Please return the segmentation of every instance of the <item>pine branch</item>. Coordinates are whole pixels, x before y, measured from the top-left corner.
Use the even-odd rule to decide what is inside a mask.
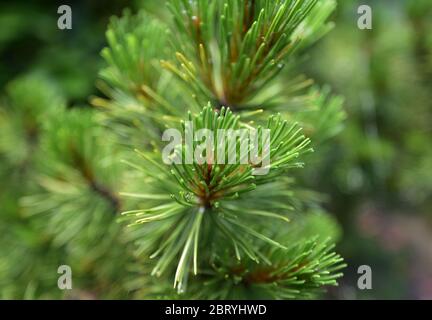
[[[103,221],[107,223],[113,219],[107,213],[117,212],[121,205],[118,197],[114,194],[112,185],[116,178],[115,159],[113,149],[108,145],[102,144],[101,139],[109,139],[108,135],[95,126],[96,124],[90,111],[77,109],[68,111],[60,110],[51,117],[46,125],[46,132],[41,143],[43,158],[38,159],[39,174],[36,179],[43,190],[39,193],[22,198],[21,203],[26,209],[27,215],[38,216],[42,214],[50,216],[49,229],[58,245],[64,245],[83,234],[83,228],[91,229]],[[103,230],[93,235],[95,241]],[[54,214],[53,209],[57,209]]]
[[[211,153],[215,160],[220,152],[224,153],[224,160],[229,158],[230,147],[223,150],[217,147],[207,151],[207,156],[202,164],[186,164],[186,155],[190,146],[184,144],[177,147],[177,153],[174,158],[181,156],[183,162],[173,165],[170,171],[168,166],[159,165],[161,154],[139,152],[146,165],[137,167],[147,176],[152,178],[147,183],[152,186],[146,194],[133,194],[132,196],[158,201],[165,195],[170,195],[172,200],[145,208],[124,212],[125,219],[132,221],[132,226],[157,222],[159,230],[167,230],[164,234],[156,233],[150,242],[162,244],[151,256],[161,256],[153,271],[153,274],[162,274],[177,256],[179,260],[174,284],[183,290],[188,267],[193,259],[195,273],[197,273],[197,253],[202,242],[200,232],[204,223],[212,223],[223,234],[232,241],[237,258],[241,259],[241,252],[257,262],[263,257],[250,242],[249,238],[256,238],[279,247],[284,247],[236,218],[246,215],[251,217],[287,220],[281,215],[265,210],[256,210],[244,211],[242,207],[225,206],[222,202],[235,200],[255,189],[257,184],[267,183],[287,169],[300,166],[295,160],[305,149],[310,141],[299,134],[299,130],[294,126],[288,126],[286,121],[281,121],[280,116],[270,117],[266,128],[270,130],[271,143],[277,147],[269,151],[271,161],[269,177],[257,178],[253,175],[253,166],[249,164],[218,164],[208,160]],[[238,129],[240,125],[238,116],[234,116],[229,109],[222,108],[219,114],[213,111],[212,106],[206,106],[198,116],[194,117],[189,113],[189,120],[197,131],[204,128],[213,130],[222,129]],[[237,159],[241,158],[240,149],[235,147]],[[183,122],[184,137],[188,135],[188,129]],[[218,146],[217,137],[213,137],[212,146]],[[152,237],[149,233],[146,238]]]
[[[12,88],[9,99],[13,109],[0,112],[1,133],[6,133],[12,143],[0,136],[0,159],[23,161],[30,153],[35,170],[24,173],[27,180],[38,183],[12,206],[12,213],[20,205],[19,217],[11,215],[18,234],[8,233],[6,245],[20,243],[22,233],[28,243],[17,245],[19,254],[37,257],[38,250],[46,250],[49,261],[67,260],[81,277],[80,286],[97,296],[163,297],[218,298],[311,298],[325,285],[335,285],[344,265],[327,238],[337,233],[324,216],[308,212],[320,207],[321,196],[298,185],[294,175],[312,149],[310,136],[316,145],[338,133],[343,115],[341,98],[329,96],[329,89],[312,87],[313,81],[301,76],[293,76],[300,54],[332,27],[326,21],[334,7],[334,0],[235,0],[231,1],[173,0],[169,4],[173,20],[166,23],[144,12],[133,15],[127,10],[121,18],[113,18],[106,35],[108,44],[101,54],[106,63],[99,86],[105,97],[92,99],[92,104],[100,110],[65,109],[62,102],[36,82]],[[167,128],[178,129],[182,137],[166,160],[164,151],[165,143],[160,138]],[[47,285],[42,281],[26,286],[25,295],[30,296]],[[0,273],[16,279],[10,264],[3,264],[0,256]],[[222,144],[217,133],[219,129],[233,137],[233,143]],[[17,295],[12,284],[0,276],[0,286],[5,285],[10,296]],[[196,141],[193,134],[200,129],[209,134]],[[19,269],[19,273],[34,279],[34,273]],[[41,230],[42,239],[36,239],[33,230]],[[131,242],[135,243],[136,251],[134,255],[129,251]],[[111,214],[124,211],[119,219]],[[120,157],[129,166],[120,166]],[[131,155],[131,147],[139,149],[135,154]]]
[[[342,276],[338,271],[346,266],[340,256],[330,251],[334,248],[325,241],[309,240],[298,242],[287,250],[277,249],[269,255],[272,265],[249,263],[226,264],[229,259],[221,259],[214,263],[213,270],[207,276],[209,280],[203,280],[206,285],[204,292],[209,294],[212,299],[235,299],[240,290],[247,298],[254,299],[256,294],[267,299],[287,299],[312,298],[321,292],[323,286],[337,286],[336,279]]]
[[[234,110],[240,109],[250,101],[258,92],[262,92],[282,70],[286,60],[294,54],[296,50],[311,43],[329,30],[323,27],[326,19],[334,9],[334,1],[319,1],[315,0],[301,1],[297,0],[287,1],[280,0],[276,1],[265,0],[257,1],[240,0],[231,2],[217,1],[209,3],[204,0],[195,0],[191,2],[177,0],[169,3],[177,32],[174,41],[176,45],[178,63],[163,60],[163,66],[188,85],[187,88],[200,98],[201,104],[210,99],[215,105],[227,106]]]

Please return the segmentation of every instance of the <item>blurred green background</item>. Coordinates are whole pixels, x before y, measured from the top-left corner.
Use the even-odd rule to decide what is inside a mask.
[[[432,299],[432,31],[432,0],[415,0],[361,1],[341,0],[333,19],[336,27],[311,50],[301,66],[302,71],[322,84],[329,83],[335,92],[345,97],[345,108],[348,114],[344,130],[333,143],[329,143],[319,162],[312,165],[305,177],[307,184],[327,195],[326,209],[335,214],[343,229],[343,236],[338,249],[349,265],[338,288],[331,289],[327,298],[340,299]],[[135,10],[144,7],[156,14],[164,14],[159,1],[135,1],[119,0],[106,2],[98,1],[75,1],[71,4],[73,12],[73,29],[61,31],[57,27],[57,8],[61,4],[56,1],[25,1],[0,4],[0,86],[3,95],[9,82],[23,75],[36,73],[49,78],[70,106],[87,106],[89,96],[98,94],[95,84],[102,62],[99,53],[105,43],[104,35],[110,16],[119,15],[126,6]],[[359,30],[357,26],[357,9],[360,4],[369,4],[373,11],[373,30]],[[373,290],[359,290],[357,286],[357,267],[368,264],[373,270]],[[6,188],[0,187],[0,193],[5,193]]]

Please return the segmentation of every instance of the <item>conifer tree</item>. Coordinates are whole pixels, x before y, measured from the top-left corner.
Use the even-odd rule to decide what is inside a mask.
[[[40,80],[34,81],[29,88],[22,88],[29,80],[19,78],[6,95],[0,116],[2,138],[0,142],[1,173],[18,192],[3,195],[11,213],[1,217],[11,226],[2,231],[0,246],[18,245],[23,254],[15,257],[0,255],[0,283],[9,287],[1,292],[3,297],[59,297],[63,293],[57,288],[56,271],[60,264],[70,265],[73,271],[74,289],[71,297],[122,298],[276,299],[315,298],[327,286],[336,285],[345,264],[333,248],[339,233],[337,224],[323,208],[322,197],[303,184],[302,171],[320,160],[320,150],[340,131],[344,117],[341,99],[298,72],[298,64],[306,58],[307,49],[327,33],[332,26],[328,19],[336,5],[335,0],[191,0],[171,0],[166,2],[171,18],[163,19],[144,11],[134,14],[126,10],[121,18],[113,17],[106,33],[107,45],[101,54],[107,65],[101,70],[98,85],[102,95],[91,99],[92,108],[65,108],[63,99],[49,97],[52,85]],[[171,156],[181,158],[181,162],[168,164],[163,161],[163,151],[167,144],[162,137],[166,129],[178,129],[184,137],[191,135],[189,123],[196,129],[227,130],[255,129],[260,138],[266,129],[270,134],[269,163],[245,161],[227,164],[211,162],[207,152],[200,162],[186,163],[183,159],[200,144],[180,142]],[[221,148],[216,136],[205,141],[213,146],[210,153],[227,159],[231,153],[242,159],[240,138],[234,146]],[[14,267],[22,255],[30,260],[33,254],[44,262],[23,261],[19,270]],[[267,175],[254,175],[255,168],[266,165]],[[49,88],[37,88],[45,83]]]

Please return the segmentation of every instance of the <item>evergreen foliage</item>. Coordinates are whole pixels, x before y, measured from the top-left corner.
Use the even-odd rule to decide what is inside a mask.
[[[127,10],[121,18],[113,18],[106,33],[107,47],[101,51],[106,65],[101,71],[98,86],[105,97],[91,97],[92,108],[66,108],[63,101],[45,80],[19,79],[10,86],[0,110],[0,175],[9,182],[7,188],[0,186],[5,209],[0,218],[0,251],[15,248],[9,255],[0,255],[0,280],[2,298],[58,297],[63,294],[57,287],[57,266],[64,264],[72,266],[74,289],[71,297],[122,298],[278,299],[315,298],[327,286],[336,285],[345,264],[333,247],[339,235],[338,226],[322,207],[321,196],[302,185],[299,172],[312,159],[319,157],[319,149],[341,130],[344,115],[341,98],[332,95],[326,86],[320,88],[295,68],[308,48],[332,28],[327,21],[335,6],[334,0],[236,0],[232,1],[172,0],[167,2],[172,19],[163,20],[145,11],[134,14]],[[165,128],[176,128],[187,136],[186,121],[191,121],[196,129],[256,129],[259,136],[264,128],[270,131],[270,162],[268,175],[253,175],[254,163],[216,164],[204,157],[201,163],[166,165],[162,160],[162,151],[166,143],[160,138]],[[188,146],[181,142],[172,157],[186,156]],[[230,148],[219,149],[215,136],[215,153],[228,157]],[[232,148],[240,159],[239,140]],[[44,261],[33,260],[33,255]]]

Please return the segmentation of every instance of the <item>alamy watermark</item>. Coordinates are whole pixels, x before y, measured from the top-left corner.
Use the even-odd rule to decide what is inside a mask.
[[[209,129],[201,129],[194,131],[193,121],[187,121],[185,125],[184,138],[181,131],[173,128],[165,130],[162,136],[162,141],[171,141],[164,148],[162,152],[162,159],[165,164],[191,164],[195,163],[201,165],[205,163],[210,164],[250,164],[253,168],[252,175],[264,175],[268,173],[270,169],[270,129],[265,129],[257,130],[252,128],[250,129],[219,129],[215,132]]]
[[[357,287],[361,290],[366,290],[364,289],[371,290],[372,288],[372,270],[370,266],[366,265],[362,265],[358,267],[357,273],[361,275],[358,279],[357,283]]]
[[[57,284],[59,289],[62,290],[71,290],[72,288],[72,270],[70,266],[66,265],[62,265],[58,267],[57,272],[57,273],[62,275],[58,278]]]
[[[370,6],[366,5],[360,5],[357,10],[357,13],[360,15],[357,21],[357,25],[360,30],[364,30],[366,29],[371,30],[372,28],[372,9]]]
[[[57,19],[57,27],[61,30],[68,29],[72,29],[72,10],[70,6],[68,5],[62,5],[58,7],[57,12],[57,13],[62,15]]]

